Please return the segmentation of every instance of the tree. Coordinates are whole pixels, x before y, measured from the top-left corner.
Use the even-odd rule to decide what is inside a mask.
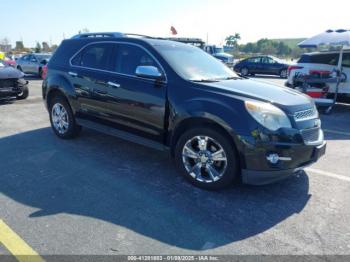
[[[57,46],[59,45],[53,44],[50,49],[51,49],[51,52],[57,51],[55,50],[59,47]]]
[[[39,42],[36,43],[35,51],[36,53],[40,53],[41,51],[41,46]]]
[[[225,42],[226,40],[226,45],[230,47],[234,47],[237,48],[238,46],[238,40],[242,39],[241,38],[240,34],[238,33],[233,34],[235,35],[231,35],[227,37],[226,36]]]
[[[50,52],[50,48],[47,42],[42,42],[42,50],[45,52]]]
[[[15,50],[18,51],[23,51],[25,49],[24,46],[23,41],[16,41],[16,43]]]

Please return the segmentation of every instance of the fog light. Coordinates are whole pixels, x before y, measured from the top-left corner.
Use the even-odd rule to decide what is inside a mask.
[[[267,155],[266,159],[272,164],[276,164],[280,161],[290,161],[293,159],[290,157],[281,157],[276,153],[271,154]]]

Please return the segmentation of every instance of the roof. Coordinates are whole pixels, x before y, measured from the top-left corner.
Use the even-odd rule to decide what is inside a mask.
[[[109,40],[114,39],[121,39],[125,40],[127,38],[131,38],[141,40],[146,42],[152,45],[162,45],[183,46],[187,46],[189,45],[181,42],[175,41],[174,40],[179,39],[181,38],[173,38],[175,39],[167,38],[153,37],[145,35],[139,34],[128,33],[112,32],[94,32],[90,33],[85,33],[76,35],[71,38],[72,40],[83,39],[96,39],[96,38]],[[188,40],[194,40],[198,41],[201,39],[189,38],[185,38]]]

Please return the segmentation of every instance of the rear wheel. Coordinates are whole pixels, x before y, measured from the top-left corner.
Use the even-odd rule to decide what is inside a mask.
[[[218,131],[214,129],[202,128],[196,128],[186,132],[180,137],[175,150],[175,159],[178,167],[185,178],[193,184],[201,188],[211,190],[220,189],[229,186],[238,176],[238,166],[237,155],[229,139]]]
[[[57,136],[64,139],[68,139],[76,137],[81,131],[81,127],[77,125],[71,108],[66,99],[63,96],[59,95],[53,98],[49,108],[51,125],[53,130]]]
[[[287,69],[284,69],[280,71],[280,78],[284,78],[283,79],[287,78]]]

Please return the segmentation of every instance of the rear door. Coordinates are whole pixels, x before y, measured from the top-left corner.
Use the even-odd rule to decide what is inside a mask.
[[[261,57],[255,57],[248,59],[248,68],[250,73],[261,73]]]
[[[166,94],[166,81],[161,81],[139,77],[135,74],[137,66],[156,66],[164,75],[164,72],[160,64],[150,52],[142,46],[130,43],[120,43],[115,45],[115,54],[113,55],[114,63],[113,69],[114,75],[108,87],[109,107],[110,118],[111,124],[120,126],[128,131],[158,142],[163,142],[165,114]]]
[[[111,43],[90,43],[85,48],[72,58],[70,71],[68,72],[69,76],[68,76],[74,87],[80,109],[76,116],[91,120],[108,120],[108,105],[109,101],[108,90],[108,83],[112,78],[111,67],[113,44]]]
[[[261,73],[268,74],[278,74],[279,67],[278,63],[274,61],[271,57],[263,57],[262,60]]]

